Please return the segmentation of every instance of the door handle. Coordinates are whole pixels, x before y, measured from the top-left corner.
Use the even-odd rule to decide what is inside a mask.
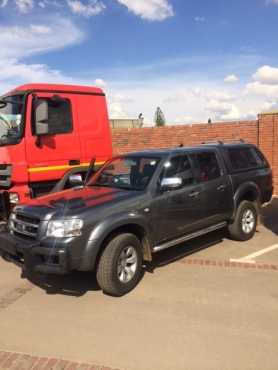
[[[217,189],[218,191],[222,191],[226,189],[227,186],[222,184],[223,185],[218,186]]]
[[[198,197],[200,193],[201,192],[196,191],[194,191],[190,193],[189,196],[189,197],[194,198]]]
[[[69,160],[69,165],[72,166],[76,166],[80,165],[80,160]]]

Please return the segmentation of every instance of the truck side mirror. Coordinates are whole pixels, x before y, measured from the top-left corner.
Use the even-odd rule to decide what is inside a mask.
[[[49,114],[48,108],[48,104],[47,100],[39,99],[36,102],[34,111],[35,125],[35,134],[38,136],[46,135],[49,134],[49,117],[48,112]]]

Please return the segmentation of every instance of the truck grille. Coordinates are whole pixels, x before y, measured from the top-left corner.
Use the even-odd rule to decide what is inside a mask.
[[[10,218],[9,226],[10,230],[13,235],[29,239],[36,239],[38,232],[38,231],[40,224],[40,220],[26,215],[16,213],[12,213],[11,217]]]
[[[0,187],[7,188],[9,188],[11,185],[12,169],[12,165],[0,164]]]

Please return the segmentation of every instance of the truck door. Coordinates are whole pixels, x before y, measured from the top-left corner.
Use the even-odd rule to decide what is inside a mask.
[[[76,114],[73,94],[62,94],[55,95],[52,93],[37,93],[36,96],[29,96],[27,112],[26,127],[26,156],[28,165],[29,179],[30,183],[54,181],[62,177],[66,170],[80,163],[80,142],[78,132],[78,124]],[[48,104],[48,123],[52,128],[55,133],[41,136],[36,136],[34,130],[34,104],[41,100],[46,100]]]
[[[196,183],[190,160],[187,154],[183,154],[174,157],[167,162],[161,174],[159,182],[165,177],[181,177],[183,181],[182,187],[176,190],[161,192],[158,185],[157,193],[154,199],[154,205],[152,210],[154,227],[155,243],[158,243],[169,240],[174,239],[202,228],[204,220],[204,198],[202,192],[202,185]]]
[[[226,220],[230,218],[233,210],[233,194],[232,185],[228,175],[227,176],[226,170],[217,151],[208,149],[203,149],[205,150],[196,152],[191,156],[195,164],[194,166],[197,170],[197,177],[199,184],[203,186],[203,190],[205,199],[204,210],[206,226],[209,226]]]

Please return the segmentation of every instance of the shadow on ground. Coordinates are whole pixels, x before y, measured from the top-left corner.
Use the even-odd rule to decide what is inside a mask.
[[[94,273],[90,272],[73,272],[73,273],[66,275],[61,276],[57,275],[43,275],[39,274],[27,273],[25,276],[31,283],[43,289],[48,294],[60,294],[79,297],[82,296],[90,291],[99,291],[100,289],[97,283],[96,278]]]
[[[274,198],[271,203],[262,209],[262,222],[266,228],[267,228],[277,235],[278,235],[278,198]]]
[[[31,282],[45,290],[47,294],[61,294],[79,297],[90,291],[96,291],[100,290],[94,273],[89,273],[75,272],[67,276],[41,275],[30,275],[26,276]],[[189,256],[193,255],[198,251],[206,249],[214,245],[221,243],[227,236],[226,230],[221,230],[195,239],[177,246],[166,250],[154,255],[153,263],[148,263],[145,267],[145,272],[152,273],[157,269],[175,262]],[[262,209],[262,222],[266,228],[278,235],[278,199],[273,199],[272,203]]]
[[[90,291],[96,291],[100,290],[94,273],[76,272],[64,276],[50,275],[46,275],[27,273],[25,276],[30,282],[44,290],[48,294],[60,294],[78,297],[82,296]],[[175,262],[198,251],[205,249],[211,246],[222,242],[225,235],[224,231],[218,231],[191,241],[161,252],[155,255],[152,263],[148,263],[145,267],[144,273],[154,273],[154,270]]]
[[[223,239],[227,237],[227,233],[225,229],[219,231],[211,233],[195,239],[160,252],[154,255],[153,262],[149,264],[146,268],[147,272],[152,272],[156,269],[175,262],[192,255],[199,251],[204,250],[212,246],[223,242]]]

